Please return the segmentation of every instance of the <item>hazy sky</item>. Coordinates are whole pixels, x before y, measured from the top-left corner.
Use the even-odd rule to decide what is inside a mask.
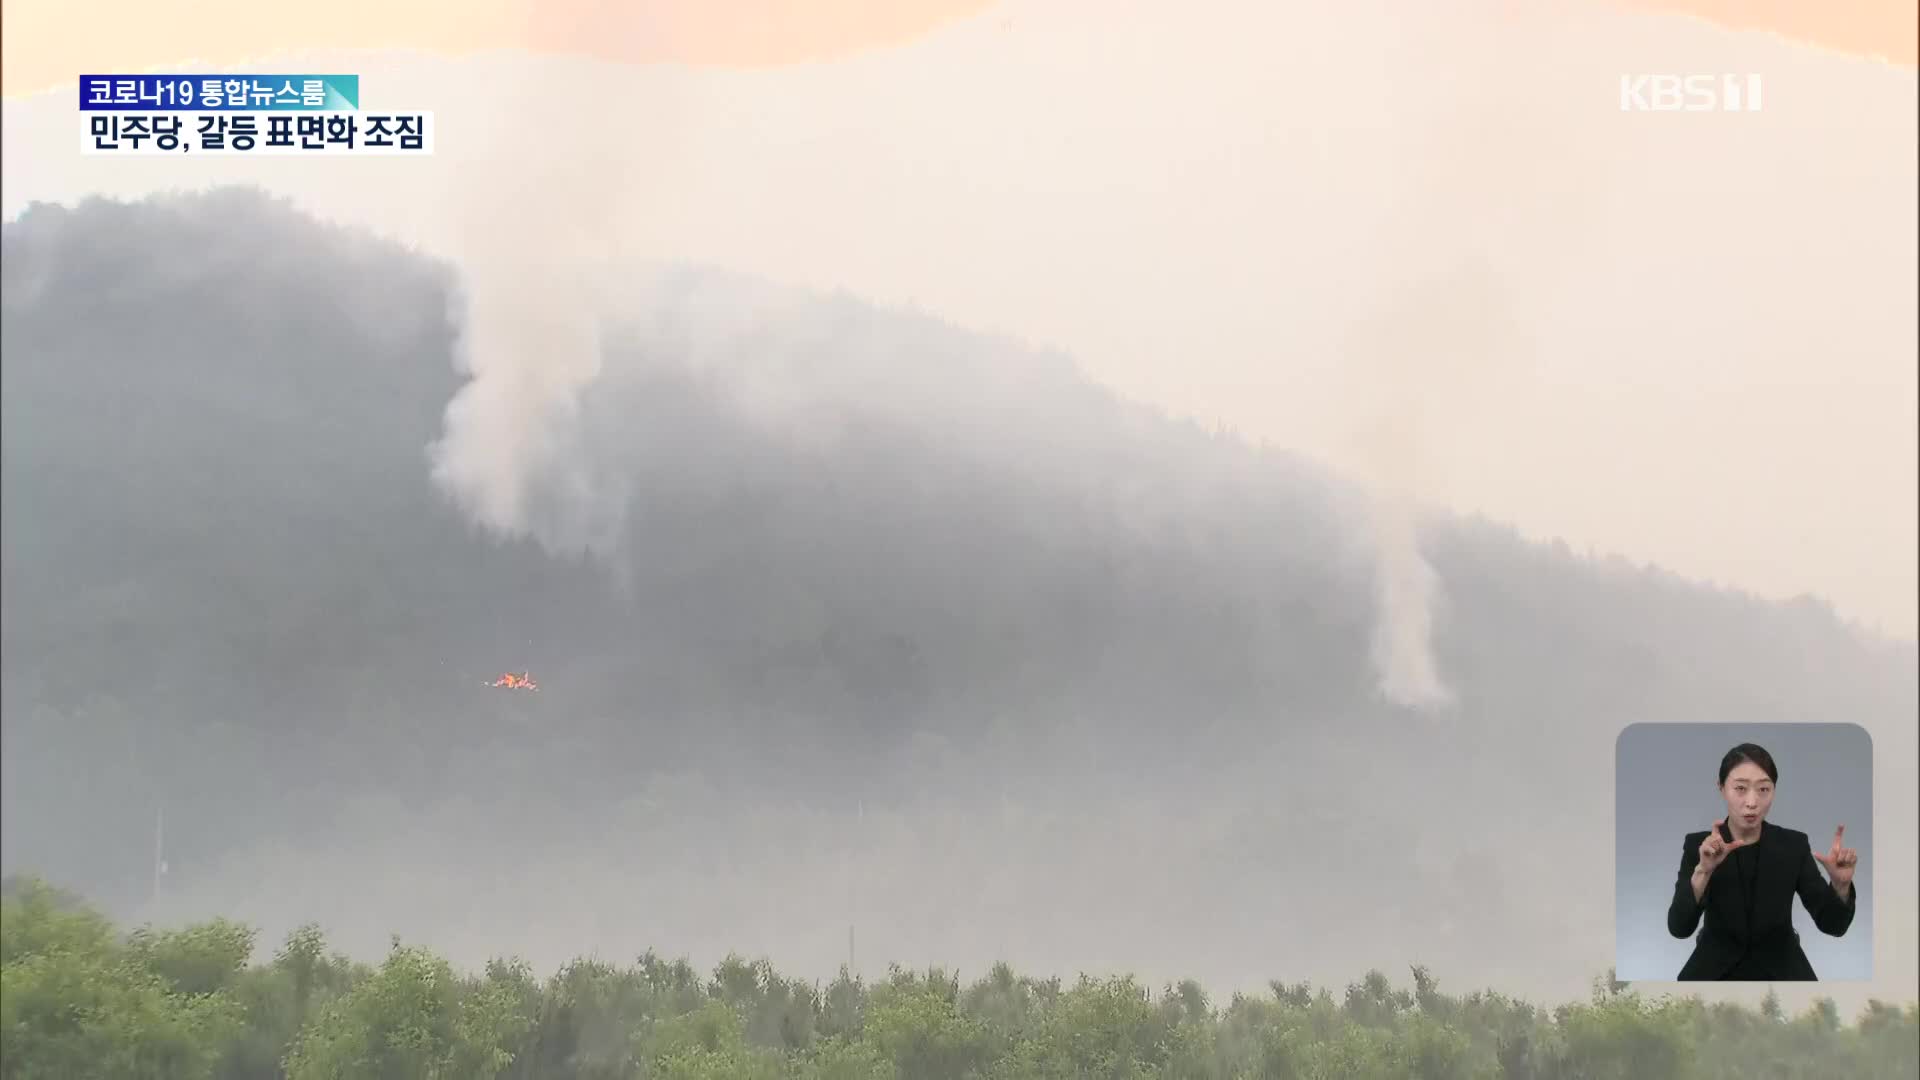
[[[5,7],[4,92],[8,96],[34,92],[73,78],[78,73],[135,70],[191,59],[218,65],[239,63],[281,49],[352,48],[418,48],[457,52],[509,48],[564,52],[629,63],[662,62],[739,65],[788,63],[903,42],[955,18],[995,8],[994,0],[718,0],[677,4],[662,0],[615,5],[569,0],[487,0],[477,3],[432,2],[395,5],[372,0],[342,0],[328,6],[326,17],[238,0],[211,0],[195,5],[196,18],[183,19],[173,10],[125,2],[93,4],[80,13],[62,0],[14,0]],[[1915,62],[1916,5],[1898,0],[1606,0],[1616,8],[1691,15],[1735,29],[1767,32],[1855,56],[1879,57],[1910,66]]]
[[[1211,3],[1179,5],[1063,3],[836,5],[815,30],[767,34],[779,4],[672,15],[650,5],[621,27],[589,19],[536,24],[520,5],[485,5],[471,18],[393,23],[377,44],[445,45],[449,54],[342,53],[345,30],[282,30],[194,47],[212,61],[299,41],[322,49],[276,58],[274,69],[360,72],[364,107],[434,108],[442,127],[433,160],[202,160],[83,158],[70,90],[6,103],[5,205],[253,178],[340,219],[366,221],[436,248],[521,267],[613,253],[694,259],[922,308],[964,324],[1068,350],[1096,377],[1133,396],[1305,452],[1418,498],[1770,595],[1824,594],[1845,614],[1912,638],[1916,627],[1915,71],[1855,55],[1887,27],[1910,63],[1912,13],[1887,4],[1696,6],[1740,26],[1782,11],[1770,34],[1618,5]],[[125,40],[84,37],[42,3],[6,7],[8,94],[63,70],[138,66],[131,41],[150,40],[159,65],[175,40],[89,11],[87,26],[117,25]],[[1618,111],[1618,75],[1638,71],[1759,72],[1767,82],[1764,113],[1653,115]],[[540,153],[500,110],[519,88],[631,103],[615,141],[560,124]],[[781,66],[718,68],[585,64],[473,49],[576,47],[561,26],[592,27],[596,53],[614,59]]]
[[[952,19],[990,7],[990,0],[726,0],[694,3],[657,0],[613,4],[576,0],[491,0],[394,4],[373,0],[345,0],[329,5],[323,16],[237,0],[213,0],[195,5],[195,18],[182,18],[177,10],[124,2],[99,3],[81,13],[57,0],[16,0],[5,5],[5,95],[31,93],[86,73],[137,70],[192,59],[215,65],[235,64],[283,49],[413,48],[458,53],[508,48],[574,54],[621,62],[738,65],[789,63],[906,41]]]

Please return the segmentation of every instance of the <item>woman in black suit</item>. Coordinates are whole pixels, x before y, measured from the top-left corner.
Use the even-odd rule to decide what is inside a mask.
[[[1792,926],[1792,902],[1796,893],[1821,932],[1837,937],[1845,934],[1855,916],[1856,898],[1852,884],[1858,853],[1842,846],[1844,825],[1837,829],[1828,852],[1813,851],[1807,834],[1766,822],[1779,775],[1773,759],[1762,747],[1744,743],[1727,753],[1719,769],[1720,789],[1728,811],[1711,829],[1687,835],[1668,918],[1670,934],[1679,939],[1692,935],[1704,915],[1705,926],[1678,978],[1682,980],[1724,980],[1811,981],[1817,978]]]

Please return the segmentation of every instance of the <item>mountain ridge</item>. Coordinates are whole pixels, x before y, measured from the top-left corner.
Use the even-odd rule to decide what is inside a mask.
[[[750,283],[712,269],[636,274],[607,357],[532,489],[550,499],[522,537],[489,539],[431,482],[428,451],[461,384],[455,268],[309,219],[258,193],[224,192],[29,213],[5,227],[5,680],[8,870],[32,866],[125,912],[148,903],[153,803],[165,801],[178,904],[218,907],[263,865],[291,876],[309,852],[345,880],[395,880],[401,861],[434,858],[446,881],[491,881],[502,858],[585,871],[604,836],[633,836],[636,865],[678,866],[711,843],[751,867],[791,864],[781,817],[838,835],[855,800],[904,837],[942,821],[957,859],[1040,846],[1039,836],[994,839],[991,806],[1050,826],[1082,863],[1037,857],[1013,878],[1032,888],[1077,864],[1086,890],[1123,866],[1122,836],[1178,859],[1228,907],[1250,886],[1310,912],[1325,904],[1257,823],[1313,822],[1340,846],[1405,821],[1392,791],[1496,771],[1497,789],[1453,781],[1422,812],[1471,824],[1459,837],[1424,833],[1422,865],[1390,871],[1457,897],[1460,926],[1521,916],[1522,898],[1475,915],[1464,881],[1501,873],[1490,852],[1605,826],[1612,809],[1564,799],[1557,763],[1575,755],[1610,762],[1614,733],[1633,720],[1857,718],[1896,762],[1915,698],[1911,652],[1859,638],[1818,604],[1772,604],[1543,544],[1471,515],[1423,518],[1422,549],[1442,585],[1431,641],[1455,706],[1427,717],[1382,700],[1370,662],[1377,566],[1364,497],[1310,462],[1164,417],[1071,378],[1065,357],[1038,360],[917,316]],[[1553,947],[1580,952],[1579,979],[1603,965],[1611,930],[1602,866],[1584,868],[1590,928]],[[484,689],[500,669],[534,673],[538,695]],[[971,364],[1002,380],[977,392],[940,376]],[[927,908],[922,940],[960,942],[949,916]],[[1894,825],[1882,827],[1882,882],[1899,880]],[[1164,925],[1163,897],[1109,914]],[[336,919],[359,918],[353,896],[328,894]],[[695,815],[678,825],[656,819],[666,805]],[[576,482],[595,514],[567,509]]]

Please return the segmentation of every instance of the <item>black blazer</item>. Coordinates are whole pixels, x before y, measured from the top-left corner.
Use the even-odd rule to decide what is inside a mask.
[[[1690,880],[1698,861],[1698,849],[1709,831],[1688,834],[1668,915],[1668,929],[1676,939],[1691,936],[1704,914],[1705,926],[1677,979],[1685,981],[1737,978],[1810,981],[1817,980],[1792,924],[1792,902],[1796,893],[1818,929],[1829,936],[1843,936],[1854,918],[1858,893],[1857,881],[1843,902],[1812,855],[1808,835],[1763,821],[1760,839],[1747,848],[1735,851],[1715,870],[1699,904],[1694,899]],[[1749,890],[1735,861],[1743,852],[1753,862],[1753,886]],[[1732,840],[1729,828],[1721,825],[1723,839]]]

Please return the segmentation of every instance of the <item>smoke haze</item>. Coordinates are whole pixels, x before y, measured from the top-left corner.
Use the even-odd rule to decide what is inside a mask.
[[[1019,1],[896,48],[765,72],[616,67],[518,54],[288,53],[284,70],[360,71],[368,108],[433,108],[441,124],[431,160],[81,158],[70,95],[6,102],[4,313],[4,863],[80,888],[126,919],[236,915],[274,936],[311,918],[363,957],[400,933],[470,966],[510,951],[544,966],[578,955],[766,953],[784,970],[831,977],[857,928],[859,970],[932,962],[1199,978],[1222,990],[1429,963],[1449,987],[1577,997],[1613,957],[1613,739],[1627,722],[1854,720],[1873,734],[1876,759],[1874,983],[1817,987],[1847,1007],[1920,989],[1916,872],[1916,268],[1915,75],[1766,38],[1569,3],[1111,5]],[[1765,113],[1655,117],[1618,111],[1621,70],[1764,71]],[[153,894],[154,819],[164,808],[169,875]],[[484,689],[506,669],[534,674],[538,695]]]
[[[1883,807],[1874,993],[1911,993],[1913,821],[1912,653],[1857,638],[1816,605],[1774,605],[1524,540],[1491,523],[1428,512],[1419,551],[1447,588],[1427,635],[1439,678],[1393,686],[1408,700],[1445,686],[1449,722],[1416,725],[1380,693],[1376,498],[1308,461],[1130,403],[1087,379],[1070,358],[841,296],[676,264],[620,267],[599,370],[523,480],[526,538],[483,538],[417,463],[462,386],[457,268],[308,222],[254,194],[223,192],[202,199],[41,209],[6,228],[5,382],[5,869],[39,868],[135,918],[223,911],[277,933],[312,917],[364,956],[398,932],[471,964],[500,949],[540,962],[656,947],[709,964],[733,948],[826,976],[844,960],[849,923],[869,975],[890,961],[1139,972],[1256,989],[1275,976],[1338,982],[1367,967],[1429,962],[1452,982],[1576,996],[1609,960],[1613,931],[1608,864],[1558,844],[1549,874],[1517,873],[1506,853],[1607,831],[1611,801],[1564,798],[1567,762],[1607,762],[1621,720],[1855,718],[1874,734]],[[170,872],[158,903],[149,891],[155,808],[164,807]],[[483,689],[504,668],[534,672],[539,695]],[[1415,850],[1386,864],[1364,855],[1382,835],[1406,835]],[[330,312],[234,325],[228,311]]]
[[[284,62],[310,70],[357,70],[382,104],[435,106],[444,137],[431,161],[341,162],[76,158],[68,97],[6,101],[6,210],[92,191],[131,194],[236,178],[286,192],[332,219],[366,223],[433,252],[455,252],[524,217],[584,220],[531,194],[596,205],[599,175],[620,178],[592,250],[715,265],[937,314],[976,329],[1067,350],[1101,382],[1137,399],[1361,472],[1348,450],[1381,388],[1344,348],[1351,329],[1393,308],[1396,283],[1479,257],[1503,291],[1512,344],[1498,369],[1500,410],[1428,411],[1422,502],[1512,520],[1530,536],[1613,552],[1778,597],[1825,595],[1848,617],[1912,640],[1920,543],[1914,474],[1916,157],[1913,72],[1673,17],[1622,14],[1591,5],[1252,5],[1225,0],[1196,8],[1141,6],[1122,21],[1086,4],[1013,4],[894,49],[774,70],[735,72],[599,65],[495,53],[464,59],[395,53],[287,53]],[[1762,71],[1768,107],[1758,114],[1653,116],[1618,111],[1621,71]],[[555,100],[621,103],[621,131],[546,158],[538,124],[496,124],[528,84]],[[1450,368],[1423,374],[1429,394],[1446,395]],[[475,200],[504,203],[498,216],[473,214]]]

